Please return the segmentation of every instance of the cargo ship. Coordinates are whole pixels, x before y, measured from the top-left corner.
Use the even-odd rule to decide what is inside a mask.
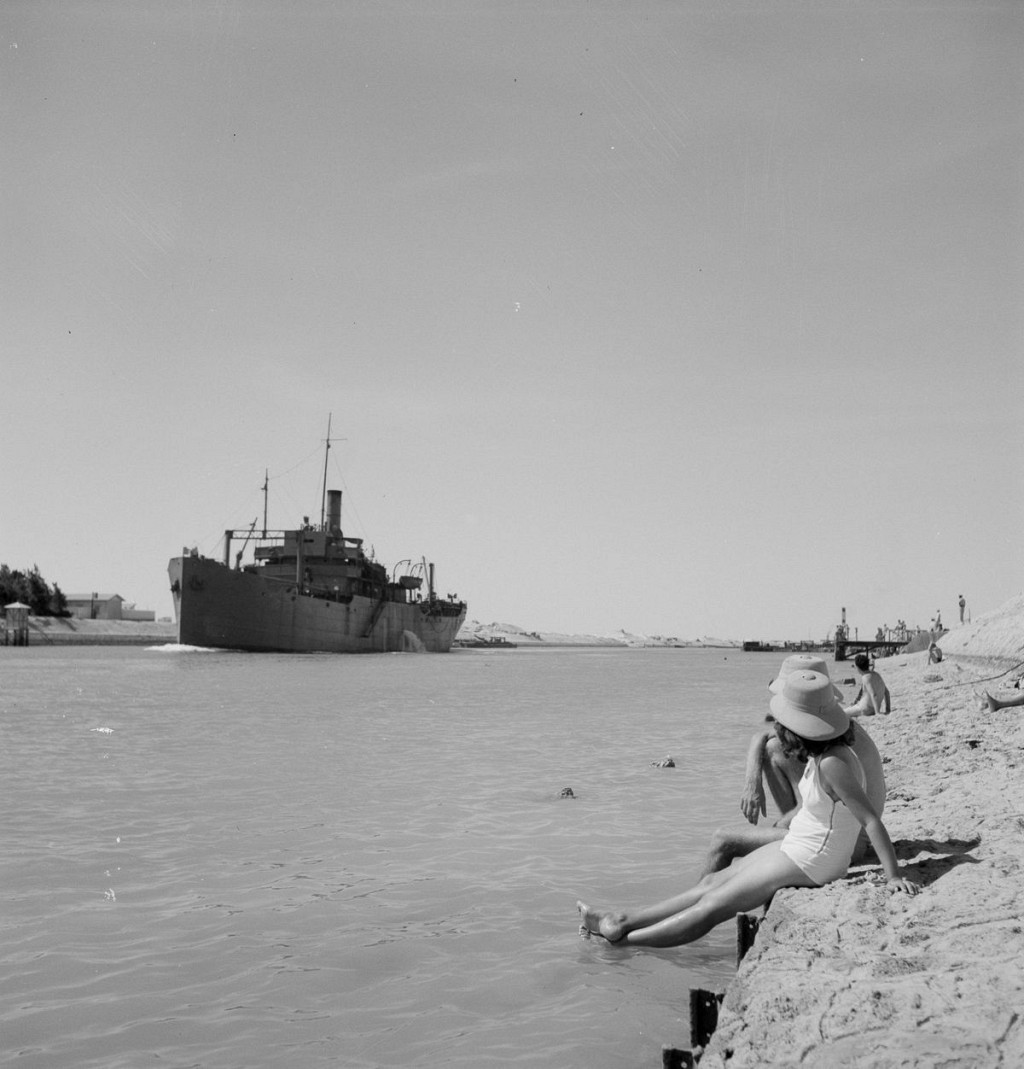
[[[448,652],[466,617],[467,605],[453,594],[442,598],[435,593],[433,563],[404,561],[392,573],[364,552],[362,539],[345,536],[341,529],[341,490],[325,491],[326,506],[319,525],[311,525],[306,517],[297,529],[273,531],[252,528],[225,530],[223,560],[202,556],[193,548],[170,560],[168,569],[177,623],[177,641],[183,645],[255,652]],[[251,544],[252,561],[241,563]],[[240,546],[232,563],[232,546]]]

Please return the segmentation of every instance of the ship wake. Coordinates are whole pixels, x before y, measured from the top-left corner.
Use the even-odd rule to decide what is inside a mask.
[[[415,652],[422,653],[427,652],[426,648],[422,640],[414,633],[408,630],[404,630],[402,636],[402,652]]]

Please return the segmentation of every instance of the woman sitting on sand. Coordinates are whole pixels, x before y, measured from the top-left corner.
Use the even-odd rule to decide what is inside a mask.
[[[770,703],[781,744],[796,757],[806,755],[807,767],[799,785],[802,804],[783,840],[765,845],[718,872],[706,876],[692,890],[652,906],[626,911],[596,910],[578,901],[581,936],[600,935],[610,942],[637,946],[670,947],[689,943],[735,915],[762,906],[782,887],[818,887],[845,876],[861,826],[866,832],[888,878],[890,890],[916,894],[919,885],[901,873],[889,835],[865,794],[865,776],[857,758],[848,745],[851,722],[837,701],[829,677],[815,671],[802,671],[791,674]]]

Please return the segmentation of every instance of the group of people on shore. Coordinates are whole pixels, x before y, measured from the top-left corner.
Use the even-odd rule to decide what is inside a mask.
[[[904,620],[898,619],[895,627],[891,628],[885,623],[877,629],[875,637],[877,641],[909,641],[913,634],[921,633],[921,627],[909,628]],[[941,609],[937,609],[935,615],[930,621],[929,630],[932,634],[933,638],[938,637],[946,630],[942,622]],[[957,600],[960,625],[965,624],[966,600],[963,594],[959,594]]]
[[[695,887],[651,906],[618,910],[596,909],[578,901],[581,937],[601,936],[613,944],[667,948],[689,943],[737,914],[763,906],[783,887],[820,887],[845,875],[852,861],[862,861],[873,847],[892,891],[915,894],[920,888],[900,867],[882,818],[886,792],[881,756],[860,719],[891,712],[891,695],[866,653],[854,658],[861,686],[852,704],[844,705],[842,692],[832,684],[825,659],[808,654],[788,656],[770,686],[769,714],[748,748],[745,785],[739,806],[751,827],[719,830],[713,838],[703,872]],[[770,826],[758,825],[758,818],[767,814],[765,786],[782,816]]]

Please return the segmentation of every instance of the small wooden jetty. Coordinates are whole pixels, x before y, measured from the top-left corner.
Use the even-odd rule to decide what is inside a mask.
[[[836,662],[847,660],[849,656],[862,652],[872,653],[876,650],[880,649],[884,651],[884,655],[891,655],[907,644],[908,639],[904,638],[896,640],[863,640],[837,637],[834,642],[833,655]]]

